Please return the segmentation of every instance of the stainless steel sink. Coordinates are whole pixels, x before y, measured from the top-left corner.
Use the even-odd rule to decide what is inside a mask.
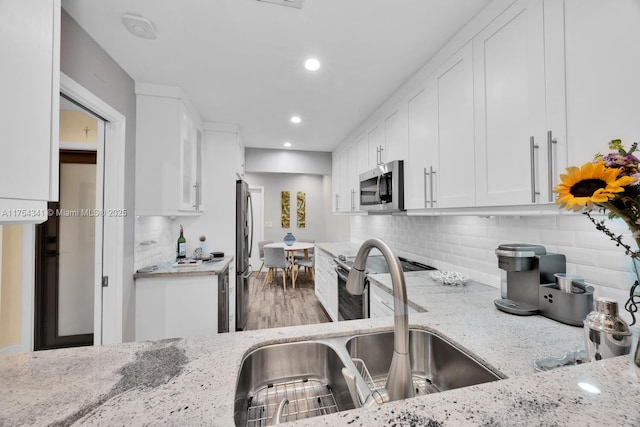
[[[326,343],[316,341],[292,342],[291,343],[268,345],[257,349],[248,354],[243,360],[237,383],[234,406],[234,418],[237,426],[262,426],[275,424],[278,407],[282,403],[281,418],[282,422],[307,418],[355,408],[341,370],[345,365],[334,349]],[[288,404],[283,403],[283,399],[288,399]]]
[[[394,331],[376,333],[322,338],[316,340],[266,345],[252,351],[244,357],[239,373],[235,395],[234,418],[237,426],[261,426],[324,415],[363,406],[374,406],[385,402],[383,391],[392,359],[394,343]],[[499,375],[445,339],[424,330],[410,328],[409,333],[411,371],[415,394],[419,395],[453,389],[502,379]]]
[[[410,361],[415,394],[420,395],[463,387],[502,379],[499,375],[491,371],[475,359],[447,341],[427,331],[413,329],[409,330],[410,353]],[[369,387],[374,390],[384,387],[393,353],[394,339],[393,331],[355,336],[347,341],[346,348],[363,378]]]

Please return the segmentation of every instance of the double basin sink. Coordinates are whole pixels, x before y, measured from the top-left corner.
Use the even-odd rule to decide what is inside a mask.
[[[237,426],[262,426],[319,416],[369,405],[375,402],[376,392],[384,388],[393,353],[394,339],[393,331],[266,345],[252,351],[244,357],[239,375],[235,394],[234,417]],[[409,329],[411,369],[415,395],[420,395],[459,388],[501,379],[502,377],[444,338],[426,330]]]

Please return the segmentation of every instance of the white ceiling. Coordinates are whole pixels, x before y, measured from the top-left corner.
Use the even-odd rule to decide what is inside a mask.
[[[246,147],[281,148],[285,140],[291,141],[293,150],[332,151],[490,0],[304,0],[302,10],[253,0],[62,0],[63,7],[123,68],[136,81],[182,87],[205,121],[239,124]],[[129,34],[120,18],[125,13],[140,15],[152,21],[157,31],[157,40],[142,39]],[[319,58],[322,64],[319,71],[312,73],[304,69],[303,62],[309,55]],[[301,124],[293,125],[288,120],[295,113],[303,119]]]

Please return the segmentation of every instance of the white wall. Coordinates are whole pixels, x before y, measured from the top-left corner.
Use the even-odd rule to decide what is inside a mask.
[[[348,225],[345,233],[339,236],[335,236],[331,229],[340,219],[334,218],[330,211],[332,205],[327,202],[326,191],[324,183],[326,179],[322,176],[316,175],[261,173],[263,174],[247,173],[245,179],[252,186],[264,186],[264,220],[267,225],[271,222],[271,227],[265,226],[264,235],[265,240],[282,241],[287,232],[291,232],[297,239],[308,239],[317,241],[348,240]],[[281,227],[281,191],[290,191],[291,213],[290,228],[286,229]],[[297,222],[296,195],[298,191],[306,192],[306,228],[297,228]],[[348,219],[343,217],[342,222],[349,224]]]
[[[586,282],[595,288],[595,297],[602,296],[614,298],[619,301],[622,317],[630,323],[631,318],[623,308],[628,296],[630,287],[636,279],[630,259],[606,236],[597,230],[587,218],[581,215],[501,216],[492,217],[462,216],[420,217],[379,215],[375,216],[351,216],[351,240],[358,243],[372,237],[381,238],[393,248],[397,253],[426,263],[440,269],[453,270],[469,274],[472,279],[500,288],[500,271],[494,250],[502,243],[529,243],[544,245],[548,251],[566,255],[568,273],[583,276]],[[615,233],[629,235],[628,230],[621,221],[610,221],[610,227]],[[495,297],[500,297],[497,289]]]
[[[332,156],[330,152],[323,152],[288,150],[262,149],[256,148],[246,148],[245,153],[245,173],[286,173],[303,174],[326,175],[331,174],[332,166]]]
[[[122,233],[124,252],[122,277],[110,277],[110,281],[122,281],[122,293],[120,301],[122,305],[122,337],[124,342],[134,340],[135,292],[133,279],[134,265],[134,226],[135,152],[136,100],[133,80],[109,55],[104,49],[100,46],[63,10],[61,18],[61,71],[113,108],[126,117],[125,153],[124,164],[120,166],[124,172],[124,206],[130,214],[124,218]]]

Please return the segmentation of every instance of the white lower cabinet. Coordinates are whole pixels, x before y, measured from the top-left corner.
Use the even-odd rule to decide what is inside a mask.
[[[370,293],[369,312],[371,318],[393,316],[394,314],[394,296],[374,284],[370,284]],[[418,313],[417,311],[411,307],[408,307],[408,314]]]
[[[316,247],[315,254],[316,258],[315,267],[315,294],[333,321],[338,321],[338,301],[337,278],[337,274],[334,269],[334,263],[331,255],[324,251]]]
[[[135,341],[152,340],[193,336],[215,336],[218,332],[218,275],[205,275],[201,276],[190,276],[147,278],[136,278]]]

